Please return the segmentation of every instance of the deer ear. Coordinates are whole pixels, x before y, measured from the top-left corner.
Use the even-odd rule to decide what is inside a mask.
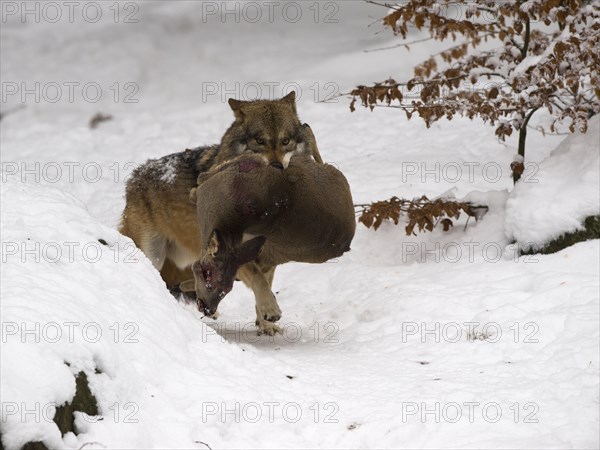
[[[242,110],[244,104],[248,103],[247,102],[238,100],[237,99],[229,98],[228,102],[234,114],[237,121],[243,121],[244,117],[244,114]]]
[[[266,241],[266,236],[259,236],[243,243],[240,248],[237,258],[238,263],[241,265],[245,264],[256,259],[262,247]]]
[[[213,257],[220,251],[224,248],[224,243],[221,234],[216,228],[211,234],[208,245],[207,252]]]

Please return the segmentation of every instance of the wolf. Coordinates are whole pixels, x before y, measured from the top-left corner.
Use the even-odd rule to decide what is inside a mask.
[[[230,160],[246,151],[258,154],[264,157],[266,161],[276,167],[286,168],[292,155],[308,153],[319,163],[323,163],[312,132],[307,132],[306,124],[302,125],[298,119],[295,100],[296,95],[295,91],[291,91],[287,96],[275,101],[262,100],[252,101],[244,101],[229,99],[229,104],[235,114],[235,120],[223,136],[215,163],[221,163]]]
[[[216,145],[199,147],[148,161],[134,170],[126,185],[126,204],[118,231],[132,239],[137,246],[151,261],[173,293],[181,292],[180,283],[194,278],[191,266],[198,259],[200,252],[199,228],[195,204],[190,201],[190,191],[197,186],[198,176],[242,154],[256,154],[270,166],[283,170],[288,166],[293,154],[310,155],[318,164],[323,162],[313,133],[309,126],[300,122],[296,110],[295,91],[284,97],[276,100],[243,101],[230,99],[229,104],[234,114],[235,120],[223,135],[220,144]],[[253,290],[267,282],[271,287],[275,268],[255,263],[260,247],[245,253],[246,260],[238,272],[238,278]],[[267,301],[263,306],[256,320],[268,334],[274,328],[264,322],[276,322],[282,315],[276,301]]]
[[[206,148],[198,164],[203,171],[232,159],[246,152],[261,155],[267,163],[279,168],[286,168],[293,154],[307,154],[313,157],[316,162],[323,163],[314,134],[308,125],[300,122],[296,108],[296,91],[292,91],[282,99],[272,100],[265,100],[243,101],[231,98],[228,103],[234,114],[235,120],[226,131],[222,137],[220,144]]]

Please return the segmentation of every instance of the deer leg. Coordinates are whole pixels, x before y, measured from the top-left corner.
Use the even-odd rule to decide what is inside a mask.
[[[195,279],[191,279],[184,281],[179,284],[179,289],[184,293],[192,292],[195,293]]]
[[[267,275],[269,275],[270,271],[265,275],[260,269],[256,263],[252,262],[244,265],[239,268],[237,274],[238,278],[244,282],[247,286],[253,290],[255,296],[257,317],[258,333],[272,335],[282,330],[273,323],[281,319],[281,311],[275,297],[270,288],[270,284]],[[272,280],[272,274],[269,278]]]
[[[320,164],[322,164],[324,163],[321,156],[319,151],[317,147],[315,145],[315,148],[313,150],[312,155],[316,162]]]
[[[307,136],[307,140],[309,144],[310,148],[311,155],[318,164],[323,164],[323,161],[319,151],[315,136],[310,126],[307,123],[303,124]]]

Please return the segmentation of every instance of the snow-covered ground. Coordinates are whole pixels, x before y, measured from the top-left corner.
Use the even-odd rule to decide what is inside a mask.
[[[547,195],[570,206],[564,211],[594,213],[592,189],[599,180],[597,119],[586,136],[560,144],[564,137],[529,132],[526,177],[534,188],[513,192],[509,168],[517,142],[498,143],[490,126],[464,119],[438,122],[430,129],[394,110],[348,112],[348,102],[320,103],[316,101],[360,83],[410,76],[411,67],[436,49],[426,42],[406,49],[363,53],[398,42],[373,23],[386,9],[360,2],[287,3],[123,2],[117,19],[111,2],[101,2],[102,20],[91,23],[98,11],[86,2],[75,5],[71,23],[68,6],[58,2],[63,18],[54,24],[55,11],[39,6],[39,24],[32,12],[21,21],[21,2],[3,2],[1,41],[2,114],[1,129],[2,184],[1,355],[2,444],[9,450],[40,439],[50,448],[404,448],[599,448],[599,241],[583,242],[553,255],[516,258],[512,239],[532,225],[553,234],[547,223],[560,209],[545,210],[541,176],[567,173],[579,184],[553,184]],[[295,86],[299,94],[299,115],[314,128],[324,160],[337,165],[348,177],[356,204],[387,198],[450,194],[488,203],[491,211],[478,223],[458,221],[452,229],[406,238],[402,227],[385,224],[376,232],[359,225],[351,253],[323,265],[289,264],[278,269],[274,285],[283,314],[284,336],[255,336],[253,294],[239,284],[221,304],[219,320],[202,319],[195,307],[177,302],[168,292],[151,263],[115,230],[124,204],[124,182],[134,166],[146,160],[193,146],[217,142],[233,118],[227,97],[279,97]],[[85,370],[103,418],[76,417],[79,434],[62,436],[52,420],[55,405],[70,401],[75,391],[74,374]],[[586,177],[568,171],[586,148]],[[97,112],[114,116],[91,131],[87,123]],[[580,192],[586,205],[574,211],[569,201]]]
[[[598,172],[600,165],[600,152],[598,146],[600,135],[600,117],[597,116],[590,120],[586,134],[577,133],[564,140],[537,168],[535,177],[542,181],[535,183],[521,183],[514,188],[508,201],[505,223],[507,235],[519,243],[521,248],[539,247],[567,232],[572,232],[582,228],[582,224],[586,217],[600,215],[600,179]]]

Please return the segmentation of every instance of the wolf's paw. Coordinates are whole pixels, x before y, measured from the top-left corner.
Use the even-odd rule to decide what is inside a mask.
[[[278,333],[282,335],[282,330],[280,327],[273,323],[268,321],[260,321],[258,325],[258,329],[257,334],[259,336],[265,334],[263,335],[273,336]]]
[[[260,316],[256,319],[260,320],[261,316],[263,321],[264,320],[271,322],[276,322],[280,320],[282,313],[280,308],[275,300],[267,306],[260,308],[259,313]]]

